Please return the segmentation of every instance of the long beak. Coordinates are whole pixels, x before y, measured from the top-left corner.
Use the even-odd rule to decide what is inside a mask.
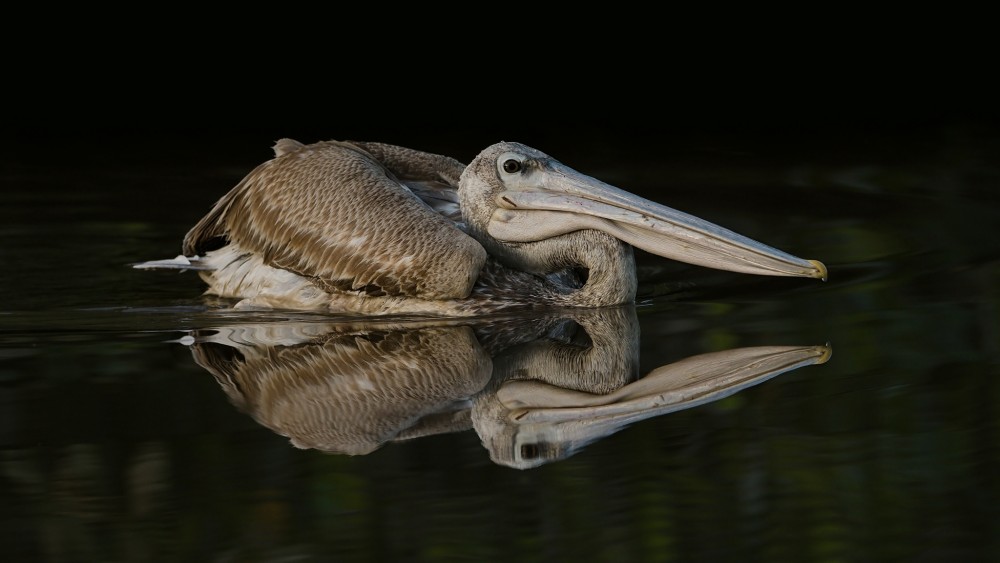
[[[787,372],[809,365],[826,363],[832,355],[832,347],[828,346],[767,346],[739,348],[694,356],[657,368],[644,377],[609,394],[601,395],[555,387],[535,381],[517,380],[505,383],[498,392],[498,398],[511,412],[511,419],[518,424],[576,421],[615,421],[623,417],[630,423],[637,414],[644,418],[690,408],[718,400]]]
[[[496,394],[508,411],[507,418],[517,429],[512,438],[513,465],[525,468],[569,456],[588,444],[612,434],[636,422],[718,400],[792,370],[809,365],[826,363],[833,353],[829,346],[772,346],[742,348],[696,356],[658,368],[643,378],[607,395],[601,395],[553,387],[540,382],[519,380],[506,382]],[[523,458],[524,452],[542,453],[550,457]]]
[[[762,275],[811,277],[825,280],[828,276],[826,266],[819,261],[802,259],[686,213],[658,204],[612,186],[553,161],[532,180],[533,188],[504,191],[496,196],[498,208],[493,214],[487,231],[496,239],[509,242],[532,242],[583,229],[600,230],[641,249],[668,258],[692,264],[723,270]]]

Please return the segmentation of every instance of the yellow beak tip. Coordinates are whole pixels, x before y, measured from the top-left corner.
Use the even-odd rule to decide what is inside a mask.
[[[830,360],[832,356],[832,347],[828,342],[825,346],[817,347],[819,352],[819,356],[816,363],[819,364],[823,364]]]
[[[828,271],[826,267],[822,262],[815,260],[809,260],[810,263],[816,268],[816,272],[811,276],[820,279],[823,281],[828,281]]]

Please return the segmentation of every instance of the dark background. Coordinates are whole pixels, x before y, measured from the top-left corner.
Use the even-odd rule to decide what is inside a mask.
[[[221,152],[244,156],[256,163],[269,157],[272,142],[286,136],[306,142],[329,139],[377,140],[448,154],[466,162],[487,145],[501,140],[522,141],[574,166],[589,158],[636,159],[717,153],[775,154],[790,160],[799,155],[871,150],[880,158],[908,158],[933,149],[957,129],[989,136],[1000,130],[993,75],[977,60],[985,55],[974,30],[956,28],[946,43],[938,33],[897,22],[892,29],[909,37],[882,37],[878,46],[865,43],[855,27],[827,35],[805,29],[755,37],[676,37],[684,19],[654,33],[641,21],[617,33],[633,41],[620,42],[595,34],[581,36],[547,25],[554,49],[509,36],[455,37],[453,42],[431,46],[407,37],[353,42],[338,34],[308,36],[283,48],[279,38],[267,50],[230,36],[232,29],[218,29],[217,44],[209,49],[181,31],[168,36],[125,29],[76,41],[61,36],[49,52],[30,42],[13,47],[5,75],[0,162],[38,162],[55,166],[106,151],[108,159],[160,152],[164,160],[218,159]],[[369,30],[368,20],[344,20],[338,23]]]

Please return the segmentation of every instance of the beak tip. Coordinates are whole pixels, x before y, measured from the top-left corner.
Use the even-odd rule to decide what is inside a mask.
[[[817,350],[819,354],[816,364],[823,364],[829,361],[832,356],[833,351],[831,346],[828,342],[826,345],[817,347]]]
[[[824,282],[828,280],[828,271],[825,265],[821,262],[817,260],[808,260],[815,267],[815,272],[811,274],[812,277],[820,279]]]

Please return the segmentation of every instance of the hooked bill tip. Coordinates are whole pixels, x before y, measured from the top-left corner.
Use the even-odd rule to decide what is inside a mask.
[[[817,260],[808,260],[817,270],[815,274],[814,273],[812,277],[818,278],[825,282],[828,280],[828,272],[826,266],[821,262]]]
[[[816,363],[819,364],[823,364],[827,362],[832,356],[833,351],[830,343],[825,344],[827,345],[817,347],[817,351],[819,352],[819,356]]]

